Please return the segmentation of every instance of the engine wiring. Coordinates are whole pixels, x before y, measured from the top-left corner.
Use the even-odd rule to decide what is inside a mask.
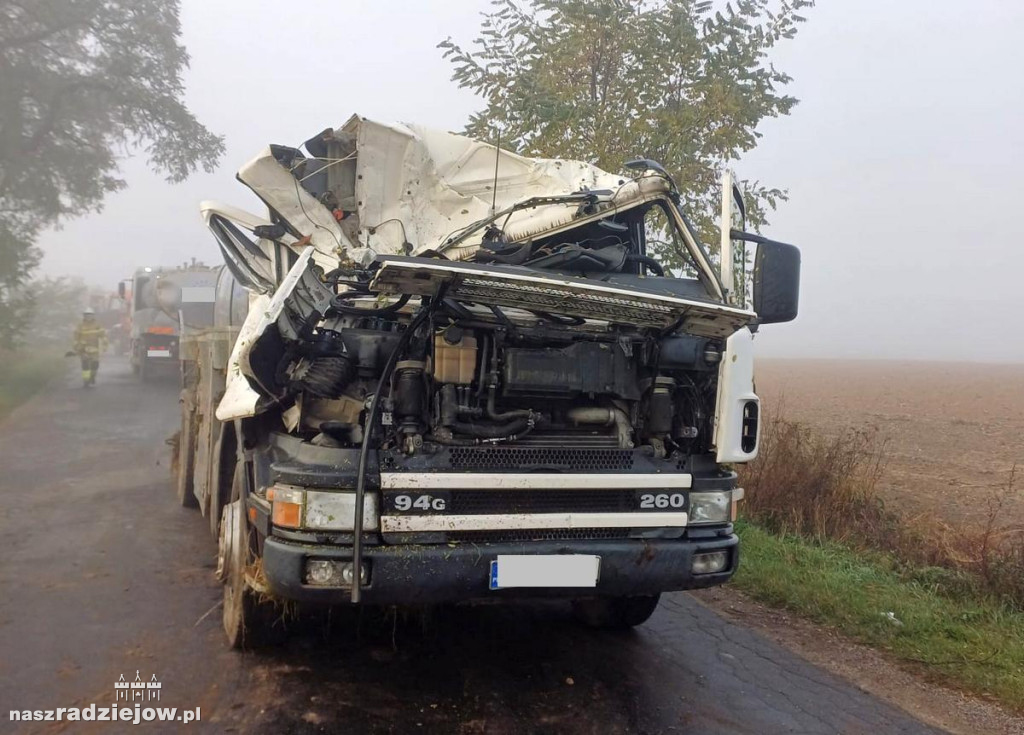
[[[295,187],[296,199],[304,216],[318,229],[323,229],[331,235],[340,251],[344,250],[343,244],[334,232],[329,228],[325,227],[312,219],[306,210],[302,201],[299,186],[299,179],[293,176],[293,180]]]
[[[357,155],[353,153],[341,158],[331,159],[319,157],[305,157],[298,163],[289,170],[290,173],[294,172],[296,168],[311,160],[322,161],[328,161],[327,165],[317,169],[306,175],[301,178],[296,177],[299,182],[303,181],[339,163],[356,159]]]

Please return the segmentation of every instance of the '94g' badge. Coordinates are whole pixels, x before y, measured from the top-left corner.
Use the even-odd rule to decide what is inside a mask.
[[[386,493],[384,497],[385,512],[390,513],[420,514],[433,513],[443,513],[447,511],[450,499],[450,494],[446,492],[422,493],[407,493],[394,494]]]

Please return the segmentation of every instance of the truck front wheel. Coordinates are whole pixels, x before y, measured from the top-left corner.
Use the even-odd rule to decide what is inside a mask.
[[[608,597],[573,600],[573,612],[577,619],[587,625],[595,628],[625,630],[639,625],[647,621],[655,611],[661,595],[648,596]]]
[[[234,649],[253,648],[269,641],[273,620],[273,610],[271,606],[261,601],[246,580],[247,567],[252,558],[251,545],[251,530],[246,519],[241,489],[244,478],[243,467],[237,466],[232,489],[232,501],[223,506],[218,545],[218,558],[217,573],[223,584],[223,625],[230,647]]]

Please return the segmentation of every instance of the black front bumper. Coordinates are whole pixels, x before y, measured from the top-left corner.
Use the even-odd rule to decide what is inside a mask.
[[[524,597],[571,597],[651,595],[666,591],[700,588],[723,584],[735,573],[739,558],[738,537],[732,534],[700,540],[638,540],[546,541],[448,545],[404,545],[364,547],[364,561],[369,567],[370,580],[362,589],[363,601],[370,604],[413,604]],[[599,581],[596,588],[526,588],[489,590],[490,563],[500,554],[593,554],[601,557]],[[303,584],[306,558],[351,560],[351,547],[304,544],[266,537],[263,549],[264,571],[272,593],[288,600],[327,604],[351,602],[348,588],[325,588]],[[694,553],[728,550],[730,559],[725,572],[695,575],[690,571]]]

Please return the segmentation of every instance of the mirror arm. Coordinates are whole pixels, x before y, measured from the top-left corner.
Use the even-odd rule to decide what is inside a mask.
[[[764,237],[760,235],[739,230],[732,229],[729,236],[733,239],[764,244],[790,245],[790,244]]]
[[[746,215],[746,210],[744,200],[741,192],[738,186],[734,183],[732,186],[732,195],[734,202],[738,209],[743,220],[744,225],[745,227]]]

